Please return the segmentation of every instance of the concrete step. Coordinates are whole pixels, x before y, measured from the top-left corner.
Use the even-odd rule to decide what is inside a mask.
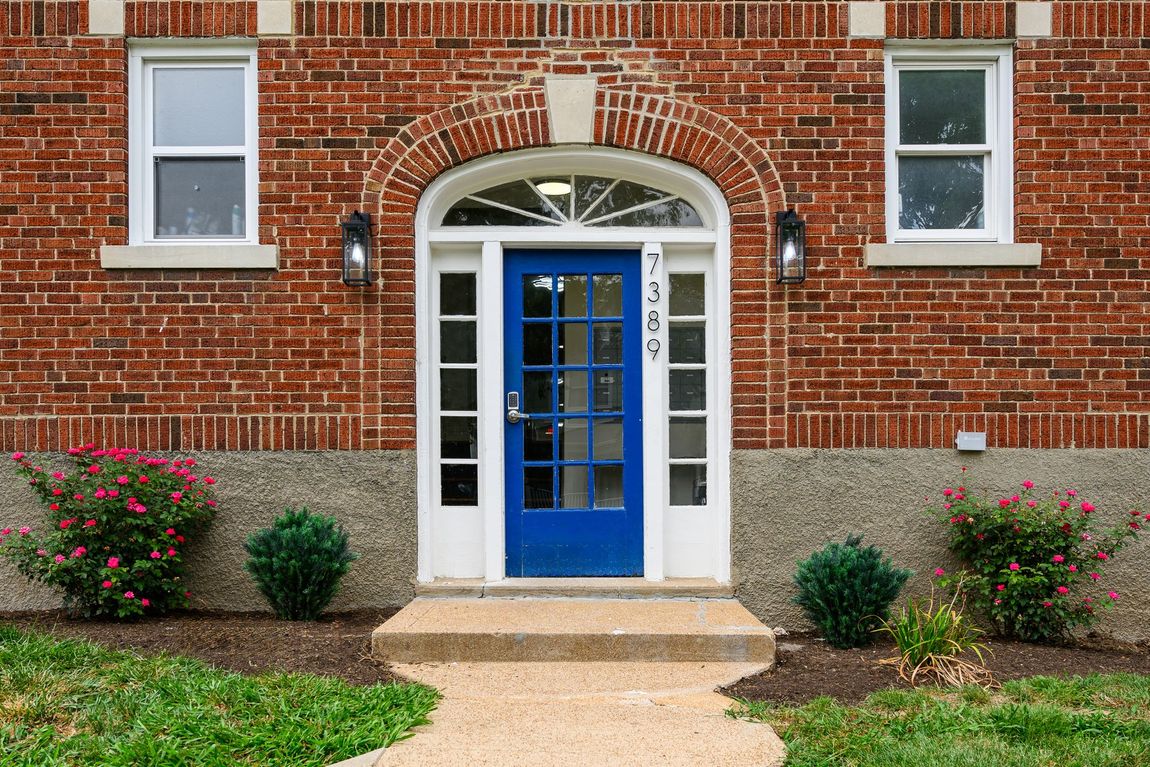
[[[654,581],[631,577],[611,577],[589,578],[570,577],[550,578],[531,578],[527,577],[489,581],[482,579],[439,579],[426,583],[415,583],[415,596],[442,597],[563,597],[638,598],[661,597],[672,598],[729,598],[734,596],[733,586],[707,578],[679,578]]]
[[[494,598],[444,598],[418,597],[372,633],[373,657],[395,663],[514,661],[678,661],[774,663],[775,634],[734,599]]]

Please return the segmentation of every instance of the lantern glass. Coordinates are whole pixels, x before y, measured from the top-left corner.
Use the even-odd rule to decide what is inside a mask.
[[[776,215],[776,241],[777,251],[776,256],[777,282],[781,284],[796,284],[805,281],[805,222],[798,218],[793,209]]]
[[[343,264],[343,280],[347,285],[360,286],[372,285],[372,279],[370,259],[371,249],[370,215],[356,211],[342,226]]]

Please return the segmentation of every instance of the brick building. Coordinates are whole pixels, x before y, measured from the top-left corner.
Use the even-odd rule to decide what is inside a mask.
[[[0,174],[0,447],[51,453],[81,442],[198,453],[219,477],[224,510],[197,558],[198,594],[207,607],[257,604],[240,566],[242,537],[290,502],[341,516],[363,556],[346,583],[342,606],[403,604],[416,581],[558,574],[698,578],[727,583],[768,623],[792,623],[789,584],[795,558],[855,529],[923,573],[944,557],[941,529],[922,502],[970,466],[969,484],[999,493],[1031,478],[1044,488],[1078,486],[1112,511],[1146,498],[1150,474],[1150,14],[1146,2],[756,2],[479,0],[419,2],[8,0],[0,3]],[[372,286],[343,284],[340,225],[357,210],[370,214]],[[1136,548],[1114,572],[1130,595],[1116,631],[1150,635],[1150,586]],[[806,281],[779,284],[775,214],[793,208],[805,225]],[[0,480],[4,509],[34,517],[32,498],[10,476]],[[2,606],[46,605],[46,596],[5,577]],[[985,434],[986,451],[957,452],[958,432]]]

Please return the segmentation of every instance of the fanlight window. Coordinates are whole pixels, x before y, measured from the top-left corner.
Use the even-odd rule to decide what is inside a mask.
[[[603,227],[702,227],[703,223],[695,208],[678,196],[640,183],[614,178],[578,175],[565,175],[514,180],[463,197],[448,210],[442,221],[443,226],[546,226],[579,225]]]

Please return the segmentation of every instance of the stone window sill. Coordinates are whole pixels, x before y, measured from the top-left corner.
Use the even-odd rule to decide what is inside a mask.
[[[156,245],[100,246],[101,266],[106,269],[278,269],[278,245],[224,244],[182,245]]]
[[[865,266],[870,267],[1036,267],[1041,265],[1041,245],[1036,243],[1012,244],[990,243],[925,243],[867,244],[864,249]]]

